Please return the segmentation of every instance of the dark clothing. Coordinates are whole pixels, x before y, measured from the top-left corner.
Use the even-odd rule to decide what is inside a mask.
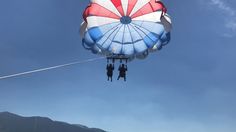
[[[121,79],[120,78],[120,77],[124,78],[124,81],[126,81],[126,72],[127,70],[128,72],[127,65],[122,64],[119,68],[119,75],[117,80]]]
[[[114,65],[110,64],[109,65],[108,64],[106,68],[107,70],[108,81],[111,79],[112,82],[113,71],[114,69]]]

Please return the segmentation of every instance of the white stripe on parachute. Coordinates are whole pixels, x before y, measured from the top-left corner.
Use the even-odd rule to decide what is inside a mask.
[[[161,18],[160,20],[162,13],[162,11],[159,11],[151,13],[141,16],[137,17],[132,20],[136,21],[134,20],[144,21],[157,22],[161,22]]]
[[[120,20],[106,17],[91,16],[87,17],[88,24],[87,27],[88,29],[92,27],[102,26],[103,25],[112,23],[117,22],[121,21]]]
[[[121,0],[123,9],[125,16],[126,16],[128,8],[128,0]]]

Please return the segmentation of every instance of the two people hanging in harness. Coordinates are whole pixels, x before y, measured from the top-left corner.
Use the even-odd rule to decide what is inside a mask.
[[[125,59],[119,58],[117,59],[120,59],[121,64],[120,65],[118,69],[119,73],[119,75],[117,79],[118,81],[120,78],[124,78],[124,81],[126,81],[126,73],[128,70],[127,65],[127,61],[128,61],[126,57]],[[107,72],[108,81],[111,81],[112,83],[113,79],[113,72],[115,67],[114,66],[115,60],[116,58],[108,58],[108,62],[107,60],[108,63],[106,68]],[[126,64],[123,64],[122,61],[125,60],[126,62]],[[112,60],[112,63],[109,61]]]

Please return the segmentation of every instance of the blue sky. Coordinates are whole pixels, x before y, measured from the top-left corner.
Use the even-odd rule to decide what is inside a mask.
[[[236,1],[230,0],[184,0],[180,1],[164,0],[173,22],[172,42],[161,51],[150,55],[147,59],[142,61],[138,60],[129,63],[128,82],[116,81],[112,83],[106,81],[105,69],[106,61],[100,61],[44,72],[4,80],[0,80],[0,111],[8,111],[27,116],[37,115],[50,117],[55,120],[65,121],[71,123],[78,123],[93,127],[98,127],[113,132],[197,132],[236,132],[236,124],[236,81],[235,61],[236,53]],[[82,48],[80,38],[78,34],[79,27],[82,20],[81,15],[88,2],[87,0],[20,0],[0,0],[0,75],[6,75],[34,69],[62,64],[74,61],[97,57]]]

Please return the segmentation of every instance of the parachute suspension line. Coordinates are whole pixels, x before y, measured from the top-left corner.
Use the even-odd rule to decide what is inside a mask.
[[[38,69],[30,71],[23,72],[9,75],[4,76],[0,76],[0,80],[11,78],[25,75],[35,73],[46,71],[56,69],[70,66],[75,65],[86,63],[95,61],[107,58],[105,57],[101,57],[97,58],[94,58],[81,61],[78,61],[70,63],[60,65],[44,68]]]

